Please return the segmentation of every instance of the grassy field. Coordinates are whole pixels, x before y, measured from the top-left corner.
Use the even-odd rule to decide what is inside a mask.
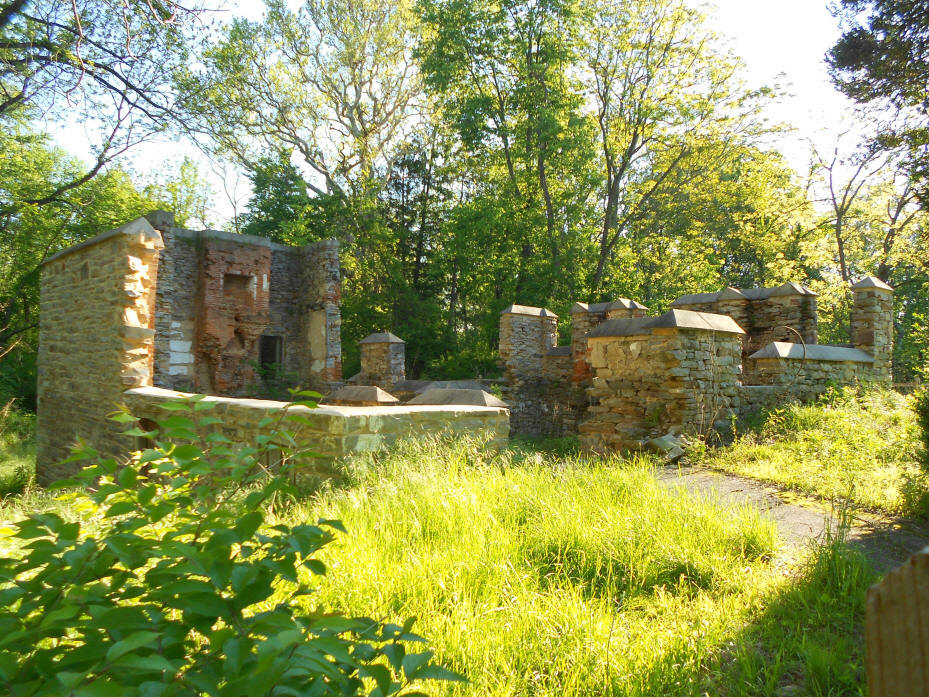
[[[412,446],[386,457],[355,461],[343,485],[319,493],[290,512],[288,519],[341,518],[349,532],[323,553],[330,570],[314,600],[350,613],[373,613],[394,620],[417,615],[418,627],[449,666],[471,678],[470,685],[440,687],[437,693],[460,695],[860,695],[862,654],[861,619],[863,594],[872,577],[864,561],[839,544],[829,544],[796,558],[779,549],[774,527],[751,510],[731,510],[657,485],[645,461],[567,459],[516,449],[494,456],[466,444]]]
[[[390,454],[349,460],[342,479],[293,502],[281,519],[298,523],[322,517],[341,519],[349,530],[321,553],[330,570],[308,602],[352,614],[371,614],[391,621],[417,616],[417,628],[445,664],[469,678],[469,684],[430,684],[430,694],[551,697],[591,695],[718,696],[863,695],[863,594],[874,577],[865,561],[836,540],[799,551],[780,547],[774,526],[751,509],[732,509],[655,483],[650,460],[592,459],[570,453],[570,448],[540,451],[522,442],[497,454],[461,440],[453,444],[429,442],[407,445]],[[39,490],[0,500],[0,528],[31,510],[53,508],[66,517],[82,515]]]
[[[860,393],[847,389],[832,393],[819,404],[805,405],[793,404],[769,413],[755,428],[736,440],[732,446],[710,451],[696,458],[701,464],[745,476],[766,480],[827,499],[841,498],[863,507],[910,516],[929,517],[929,477],[918,465],[916,420],[909,398],[892,391],[873,390]]]

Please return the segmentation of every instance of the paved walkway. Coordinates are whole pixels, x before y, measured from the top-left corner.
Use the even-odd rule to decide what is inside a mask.
[[[691,492],[718,498],[723,503],[750,505],[757,508],[776,523],[781,537],[788,545],[797,546],[804,545],[813,539],[822,539],[830,526],[833,530],[838,522],[830,508],[815,501],[766,483],[700,467],[688,466],[666,466],[659,471],[657,480],[669,487],[682,487]],[[911,554],[929,544],[929,523],[856,513],[847,539],[850,544],[864,552],[879,573],[885,573],[901,563]]]

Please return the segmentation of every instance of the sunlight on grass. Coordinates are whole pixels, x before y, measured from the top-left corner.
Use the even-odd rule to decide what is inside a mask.
[[[865,507],[906,515],[929,515],[929,476],[918,465],[915,417],[908,398],[892,391],[872,390],[859,394],[849,388],[832,394],[819,404],[809,405],[792,404],[768,414],[758,430],[747,433],[729,447],[708,452],[699,459],[701,464],[746,476],[770,481],[828,499],[843,498]]]
[[[341,487],[332,487],[287,513],[285,519],[341,518],[349,532],[322,553],[330,571],[312,601],[350,613],[374,612],[392,620],[411,615],[446,664],[471,678],[471,684],[439,686],[442,695],[634,695],[771,694],[779,686],[824,679],[830,694],[856,694],[862,647],[854,639],[861,617],[861,598],[868,580],[837,593],[809,585],[810,567],[779,560],[774,526],[753,510],[729,508],[657,485],[647,462],[545,457],[515,449],[496,455],[461,441],[451,447],[434,444],[409,445],[390,455],[354,461]],[[821,677],[814,657],[837,646],[844,650],[838,671]]]
[[[35,415],[21,412],[15,409],[12,404],[0,405],[0,496],[22,492],[33,481],[35,466]]]

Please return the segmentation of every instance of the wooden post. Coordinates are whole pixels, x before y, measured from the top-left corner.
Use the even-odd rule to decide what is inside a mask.
[[[914,555],[899,568],[891,572],[879,583],[869,589],[866,604],[866,631],[867,675],[870,697],[929,697],[929,546]]]

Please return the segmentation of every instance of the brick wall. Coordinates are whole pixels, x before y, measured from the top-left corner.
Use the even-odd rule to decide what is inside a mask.
[[[121,433],[125,428],[106,418],[121,402],[124,389],[152,385],[155,324],[155,286],[158,276],[158,250],[164,246],[160,235],[143,217],[53,256],[41,268],[41,280],[38,373],[37,479],[42,485],[77,471],[79,464],[58,465],[78,436],[85,439],[105,455],[119,455],[129,445]]]

